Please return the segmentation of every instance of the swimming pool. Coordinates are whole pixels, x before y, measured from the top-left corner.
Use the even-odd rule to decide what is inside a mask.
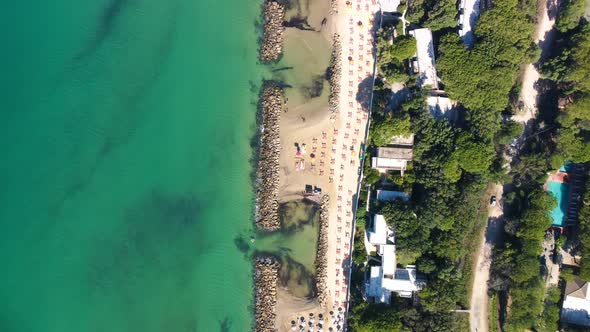
[[[548,182],[548,191],[552,193],[557,200],[557,206],[552,210],[551,215],[553,221],[552,225],[561,227],[564,224],[571,188],[570,184],[566,183],[554,182]]]

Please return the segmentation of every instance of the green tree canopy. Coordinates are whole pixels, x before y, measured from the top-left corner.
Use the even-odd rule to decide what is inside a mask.
[[[406,35],[402,35],[395,38],[391,46],[389,51],[392,58],[395,58],[401,61],[405,60],[414,56],[416,52],[416,40],[412,36]]]
[[[457,148],[453,153],[460,167],[466,171],[472,173],[480,173],[486,171],[490,166],[494,157],[494,153],[493,146],[480,142],[476,142],[471,135],[464,133],[457,140]]]
[[[578,25],[585,12],[586,2],[585,0],[570,0],[560,7],[555,26],[559,31],[564,32],[576,28]]]
[[[407,136],[411,135],[411,126],[410,117],[407,112],[401,111],[394,112],[383,115],[375,115],[374,117],[370,134],[374,144],[377,146],[384,146],[391,143],[393,136]]]

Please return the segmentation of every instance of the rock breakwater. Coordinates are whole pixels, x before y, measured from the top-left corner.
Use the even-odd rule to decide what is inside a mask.
[[[257,180],[256,213],[255,218],[257,227],[266,231],[274,231],[280,228],[278,195],[279,191],[279,163],[280,151],[279,124],[280,116],[284,107],[284,96],[282,88],[274,82],[267,81],[263,83],[260,99],[259,112],[261,129],[261,133],[257,169]]]
[[[335,120],[338,114],[339,110],[339,105],[341,86],[341,81],[342,63],[341,58],[342,52],[342,48],[339,34],[334,34],[333,39],[333,43],[330,63],[329,72],[330,91],[329,100],[330,116],[331,120]]]
[[[274,62],[278,60],[282,54],[284,35],[284,25],[283,23],[285,15],[285,6],[277,1],[268,0],[264,2],[263,9],[263,36],[260,44],[259,55],[260,60],[264,63]]]
[[[328,195],[324,195],[321,200],[320,205],[320,211],[318,243],[315,261],[316,277],[316,285],[318,301],[321,307],[326,307],[327,303],[327,276],[328,262],[327,258],[328,248],[328,237],[329,197]]]
[[[276,316],[277,293],[278,281],[278,272],[280,268],[280,264],[275,258],[268,256],[259,256],[255,258],[255,315],[255,332],[273,332],[278,330],[275,328]]]

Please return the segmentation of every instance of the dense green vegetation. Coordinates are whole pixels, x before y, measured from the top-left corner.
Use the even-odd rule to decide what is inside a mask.
[[[503,330],[510,331],[534,330],[539,331],[554,331],[558,328],[560,292],[558,287],[546,289],[544,280],[545,272],[539,258],[543,251],[542,246],[546,230],[552,224],[548,213],[556,203],[552,196],[542,192],[548,171],[558,168],[566,160],[577,162],[588,162],[590,156],[586,132],[590,110],[584,106],[588,92],[588,67],[587,62],[590,46],[586,22],[580,19],[581,14],[580,3],[575,0],[564,4],[557,19],[558,35],[554,53],[540,65],[547,80],[542,82],[543,86],[555,89],[558,95],[555,100],[541,101],[539,120],[533,125],[520,155],[512,168],[512,190],[505,193],[504,215],[507,220],[505,227],[506,239],[504,246],[495,250],[492,268],[491,288],[505,299],[509,297],[512,302],[504,314]],[[580,217],[579,239],[582,243],[582,255],[590,258],[590,231],[587,220],[590,214],[584,205]],[[519,130],[511,124],[502,129],[495,141],[506,145],[513,133]],[[583,258],[580,275],[590,278],[590,268],[587,258]],[[564,112],[557,112],[557,97],[565,104]],[[563,270],[561,277],[566,280],[574,278],[569,270]],[[556,241],[558,247],[564,244],[563,236]],[[547,98],[554,98],[547,92]]]
[[[580,20],[583,16],[585,12],[586,0],[570,0],[568,1],[564,1],[559,11],[558,18],[556,22],[556,27],[559,31],[564,32],[574,29],[580,24]]]
[[[523,64],[538,61],[539,49],[532,42],[533,23],[536,10],[536,0],[497,0],[491,9],[483,13],[475,29],[476,42],[472,48],[466,48],[455,33],[444,30],[448,3],[420,0],[410,3],[407,19],[440,31],[437,67],[446,91],[463,106],[461,120],[456,123],[434,118],[423,108],[424,93],[407,84],[411,97],[389,114],[385,110],[388,97],[375,98],[378,119],[372,128],[373,142],[383,143],[400,125],[390,120],[407,112],[411,131],[415,134],[414,157],[408,182],[395,173],[387,176],[389,183],[412,194],[409,202],[399,201],[372,205],[369,215],[381,212],[396,233],[396,250],[404,263],[415,263],[419,271],[427,277],[427,287],[420,292],[417,306],[402,299],[393,299],[392,308],[365,304],[361,297],[359,284],[351,297],[350,326],[351,331],[383,330],[398,331],[462,331],[460,323],[451,313],[452,309],[468,308],[468,288],[472,265],[471,254],[475,251],[478,233],[487,218],[485,188],[489,182],[502,181],[512,182],[511,189],[505,192],[505,244],[494,251],[491,287],[501,308],[498,319],[504,331],[556,331],[559,318],[559,288],[546,289],[540,257],[547,228],[552,224],[548,214],[555,202],[542,188],[548,172],[564,160],[590,161],[590,148],[587,141],[590,137],[590,63],[590,33],[584,20],[580,18],[580,1],[572,0],[560,9],[558,51],[542,65],[545,76],[556,83],[560,96],[569,101],[563,113],[539,114],[543,121],[531,127],[517,160],[508,175],[503,169],[504,159],[498,154],[522,133],[523,125],[509,120],[501,120],[501,113],[509,115],[509,99],[519,93],[515,81]],[[386,81],[395,76],[387,68],[396,68],[407,73],[407,63],[388,52],[379,51],[378,67]],[[582,251],[590,258],[590,208],[584,207],[580,216]],[[590,259],[582,263],[581,274],[590,277]],[[353,282],[361,282],[364,267],[355,269]],[[404,41],[396,53],[404,57]],[[508,297],[510,302],[510,309],[505,311]],[[370,324],[372,314],[379,318]],[[380,315],[389,315],[386,321]]]
[[[570,160],[581,163],[590,161],[590,60],[590,27],[584,19],[580,20],[580,5],[577,0],[572,0],[562,12],[568,13],[566,17],[558,17],[557,24],[561,26],[558,36],[556,51],[543,65],[542,69],[545,76],[556,83],[562,99],[566,104],[564,110],[557,119],[558,130],[553,165],[561,164],[565,160]],[[573,22],[579,23],[573,27]]]
[[[393,112],[383,115],[376,113],[373,117],[372,129],[370,133],[370,138],[376,146],[384,146],[391,143],[393,136],[401,136],[408,137],[411,133],[411,125],[409,113],[402,111],[396,111],[398,112]]]
[[[412,57],[416,52],[416,43],[413,37],[405,35],[400,35],[392,41],[394,28],[390,27],[389,28],[381,29],[377,32],[376,46],[378,51],[377,62],[378,73],[389,83],[408,83],[412,77],[409,73],[408,66],[408,59]]]
[[[580,252],[582,259],[580,263],[580,268],[579,275],[583,280],[590,281],[590,205],[588,205],[590,196],[590,185],[586,184],[586,189],[584,195],[585,201],[581,208],[579,216],[579,228],[578,233],[580,241],[581,247],[581,252]]]
[[[434,31],[440,30],[446,28],[452,28],[457,26],[456,16],[458,16],[457,7],[457,1],[453,0],[415,0],[410,2],[406,18],[413,23],[432,29]]]
[[[536,1],[532,0],[521,1],[515,0],[494,1],[494,6],[481,16],[475,28],[476,44],[469,50],[455,33],[449,33],[441,37],[439,47],[440,54],[437,61],[437,68],[443,82],[445,90],[452,99],[460,101],[468,110],[468,117],[472,125],[472,131],[483,138],[491,139],[499,128],[498,115],[493,112],[500,112],[505,110],[508,104],[509,93],[519,72],[519,67],[522,63],[531,61],[530,57],[536,53],[536,46],[532,46],[533,19],[536,8]]]

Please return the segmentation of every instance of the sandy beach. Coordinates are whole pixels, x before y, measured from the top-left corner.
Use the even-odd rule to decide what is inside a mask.
[[[331,311],[337,321],[338,313],[347,310],[349,267],[353,227],[353,218],[360,171],[359,149],[365,138],[373,79],[374,51],[372,34],[379,8],[377,3],[370,0],[358,0],[347,6],[344,0],[336,3],[336,10],[331,15],[327,2],[311,1],[302,16],[309,14],[307,21],[317,32],[289,28],[285,29],[284,64],[294,68],[280,73],[286,83],[303,82],[286,89],[287,107],[280,120],[280,138],[281,144],[279,200],[283,202],[302,198],[306,184],[321,188],[322,194],[330,196],[328,231],[327,302],[325,307],[320,308],[318,301],[293,298],[286,289],[278,293],[277,327],[280,331],[290,330],[292,321],[302,316],[323,314],[329,322]],[[338,115],[334,118],[328,105],[329,86],[326,82],[321,86],[308,79],[325,73],[330,61],[329,49],[335,32],[340,36],[342,51],[339,55],[342,68],[339,82],[340,88]],[[297,15],[292,12],[287,12],[286,19]]]

